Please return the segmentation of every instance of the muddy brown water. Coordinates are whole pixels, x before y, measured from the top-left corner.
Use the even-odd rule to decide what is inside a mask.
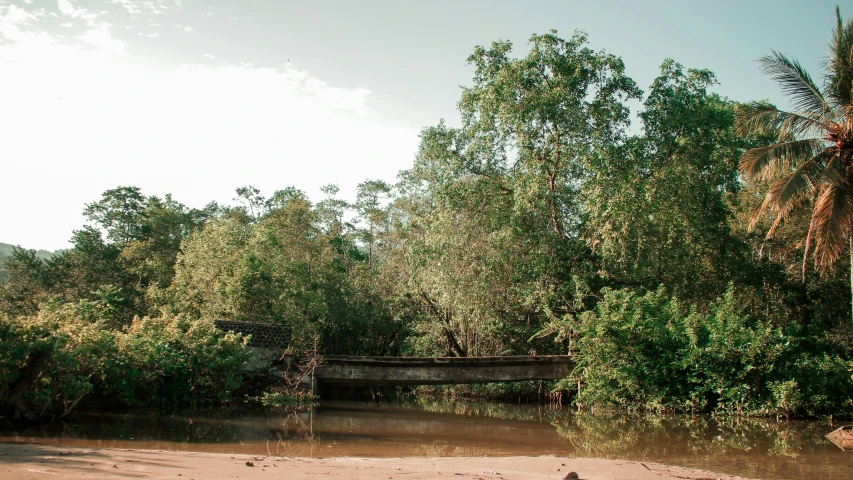
[[[343,456],[380,457],[420,456],[531,456],[600,457],[659,462],[763,479],[853,479],[853,452],[843,451],[822,437],[837,426],[829,421],[812,422],[747,419],[719,419],[703,416],[676,416],[645,418],[577,414],[565,407],[423,400],[409,403],[370,403],[336,402],[323,404],[309,412],[278,414],[223,411],[181,417],[138,414],[85,413],[59,424],[15,430],[0,430],[0,441],[83,447],[98,447],[320,457]]]

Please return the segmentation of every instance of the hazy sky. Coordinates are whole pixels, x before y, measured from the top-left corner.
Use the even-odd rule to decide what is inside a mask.
[[[0,242],[50,250],[67,247],[72,230],[83,226],[82,208],[107,189],[122,185],[140,186],[147,195],[171,193],[181,202],[197,208],[212,200],[230,204],[236,187],[251,183],[267,194],[293,184],[318,200],[320,185],[338,183],[343,197],[352,198],[358,182],[372,177],[393,181],[398,171],[411,165],[420,129],[444,118],[455,125],[459,86],[470,84],[472,69],[464,61],[474,47],[499,39],[512,40],[521,55],[531,34],[556,29],[566,38],[577,28],[588,32],[591,46],[623,57],[629,74],[645,90],[666,57],[691,67],[712,69],[721,81],[716,91],[735,100],[765,99],[784,104],[777,88],[757,70],[754,60],[776,49],[800,59],[817,77],[834,19],[835,1],[652,1],[457,1],[113,0],[0,0]],[[853,15],[853,3],[842,3],[842,15]]]

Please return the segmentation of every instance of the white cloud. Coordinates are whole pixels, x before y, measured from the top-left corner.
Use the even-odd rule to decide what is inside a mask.
[[[75,12],[75,8],[70,0],[58,0],[58,7],[61,12],[66,15],[71,15]]]
[[[61,24],[61,26],[66,28],[70,28],[74,25],[70,22],[65,22]]]
[[[211,200],[230,203],[236,186],[253,183],[267,193],[293,184],[319,199],[319,186],[338,182],[344,196],[354,196],[355,184],[366,178],[394,179],[396,171],[409,165],[418,141],[415,130],[384,125],[372,120],[369,89],[332,85],[289,63],[281,68],[266,68],[248,64],[209,66],[198,64],[167,70],[134,63],[124,44],[110,35],[110,24],[100,21],[80,37],[86,45],[70,45],[38,29],[36,16],[14,6],[0,7],[0,35],[8,41],[0,45],[4,89],[0,89],[0,131],[4,132],[3,176],[16,179],[0,188],[0,205],[26,204],[29,208],[4,210],[4,241],[39,248],[57,249],[83,221],[80,213],[85,203],[95,200],[104,190],[120,185],[137,185],[149,194],[174,193],[178,200],[197,207]]]
[[[195,29],[191,26],[187,25],[181,27],[179,24],[179,26],[186,32],[193,32],[194,30]]]
[[[95,28],[89,30],[78,37],[80,39],[99,49],[115,54],[120,55],[124,53],[125,43],[112,37],[109,31],[110,23],[103,22]]]
[[[159,33],[155,32],[153,33],[149,33],[146,35],[150,38],[154,38],[159,37]]]
[[[4,7],[0,6],[0,36],[13,44],[0,47],[0,60],[15,61],[25,50],[43,48],[52,44],[55,40],[52,36],[40,31],[34,30],[34,24],[39,19],[37,15],[14,5]],[[27,46],[24,48],[18,48],[19,43]],[[16,52],[16,55],[8,55],[8,52]]]
[[[69,16],[76,19],[80,19],[84,20],[87,26],[92,27],[99,28],[99,19],[103,16],[105,12],[94,12],[84,8],[77,7],[69,0],[58,0],[57,3],[59,11],[65,16]],[[56,16],[55,12],[51,12],[51,15]]]
[[[134,2],[130,0],[112,0],[112,4],[119,4],[125,9],[128,14],[135,15],[141,13],[141,8]]]
[[[179,0],[173,0],[172,2],[145,0],[112,0],[112,4],[120,4],[129,14],[134,15],[145,13],[156,15],[160,15],[166,13],[174,8],[181,8],[183,3]]]
[[[202,56],[209,59],[214,60],[218,57],[208,53],[204,53]]]

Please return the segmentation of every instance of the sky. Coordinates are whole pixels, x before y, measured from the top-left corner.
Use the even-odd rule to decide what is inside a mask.
[[[654,80],[664,59],[671,58],[690,68],[708,68],[718,75],[717,92],[734,100],[765,99],[787,105],[778,88],[758,70],[755,60],[775,49],[798,59],[818,78],[834,19],[835,2],[819,0],[714,1],[436,0],[425,1],[155,0],[0,0],[0,242],[47,250],[68,248],[72,231],[84,225],[83,208],[108,189],[123,185],[138,186],[147,196],[168,194],[192,208],[214,201],[233,205],[235,187],[252,184],[267,195],[291,185],[304,190],[314,201],[321,199],[320,186],[338,184],[343,198],[353,200],[357,184],[369,178],[393,182],[398,171],[412,166],[420,130],[444,120],[458,125],[457,103],[461,86],[470,85],[474,70],[465,61],[475,46],[501,39],[512,41],[518,56],[524,55],[530,35],[554,29],[567,38],[577,29],[588,33],[590,46],[622,57],[628,74],[644,89]],[[853,15],[853,3],[841,4],[843,16]]]

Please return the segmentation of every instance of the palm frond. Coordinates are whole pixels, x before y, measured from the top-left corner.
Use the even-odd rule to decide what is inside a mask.
[[[777,217],[766,235],[766,239],[770,239],[790,212],[805,203],[807,199],[813,197],[816,187],[827,180],[827,167],[831,168],[836,157],[834,148],[827,148],[803,162],[792,171],[771,185],[760,208],[754,214],[749,226],[750,230],[754,229],[761,217],[768,209],[777,213]]]
[[[804,204],[811,196],[807,188],[805,188],[795,194],[790,194],[789,198],[787,202],[781,202],[770,192],[767,193],[764,200],[758,209],[754,212],[752,217],[748,226],[748,231],[753,231],[764,214],[769,210],[775,213],[776,217],[765,235],[765,240],[771,239],[787,217],[793,211]]]
[[[777,139],[800,138],[820,136],[831,125],[827,123],[828,118],[819,116],[808,112],[801,112],[797,114],[781,111],[780,110],[778,120]]]
[[[793,202],[789,202],[784,210],[779,211],[773,223],[765,236],[765,240],[771,239],[776,233],[790,213],[806,201],[809,198],[806,196],[802,196]],[[753,229],[759,219],[758,215],[751,220],[750,229]],[[768,206],[770,203],[766,196],[765,201],[768,201]]]
[[[754,212],[752,217],[748,226],[748,231],[752,232],[755,228],[763,215],[772,204],[772,199],[768,193],[757,210]],[[781,211],[777,216],[771,229],[775,231],[774,227],[777,227],[784,219],[784,215]]]
[[[833,110],[821,92],[808,73],[797,60],[789,58],[780,52],[772,51],[772,55],[766,56],[759,60],[762,70],[776,81],[785,93],[791,97],[795,110],[799,112],[808,112],[814,115],[824,117],[834,117]]]
[[[824,117],[807,112],[800,112],[794,113],[781,110],[769,103],[763,102],[750,102],[738,105],[736,111],[736,122],[738,133],[745,136],[753,134],[762,135],[772,135],[780,141],[785,141],[804,137],[820,135],[829,125]]]
[[[759,101],[754,101],[737,105],[736,110],[736,124],[738,133],[743,136],[754,134],[761,135],[775,135],[777,130],[779,111],[775,106],[767,102]]]
[[[847,240],[846,236],[850,230],[850,221],[853,216],[853,197],[848,186],[832,184],[827,186],[817,200],[814,213],[814,223],[815,257],[818,268],[824,270],[838,259],[847,246]]]
[[[853,23],[849,20],[843,23],[838,6],[836,10],[837,23],[833,32],[829,48],[829,58],[827,64],[827,72],[824,93],[836,110],[841,110],[853,103]],[[840,111],[839,116],[845,112]]]
[[[780,210],[785,206],[803,195],[813,194],[816,190],[816,186],[827,179],[826,167],[835,155],[835,148],[828,148],[819,153],[801,164],[790,173],[773,184],[768,192]]]
[[[765,179],[772,174],[782,168],[792,168],[807,159],[813,158],[821,143],[820,139],[806,139],[804,140],[796,140],[759,147],[744,152],[741,158],[740,171],[747,179]]]
[[[838,150],[834,147],[829,147],[819,154],[821,155],[825,155],[829,160],[823,170],[822,175],[821,182],[828,185],[837,185],[843,187],[849,184],[845,173],[845,169],[838,154]]]

